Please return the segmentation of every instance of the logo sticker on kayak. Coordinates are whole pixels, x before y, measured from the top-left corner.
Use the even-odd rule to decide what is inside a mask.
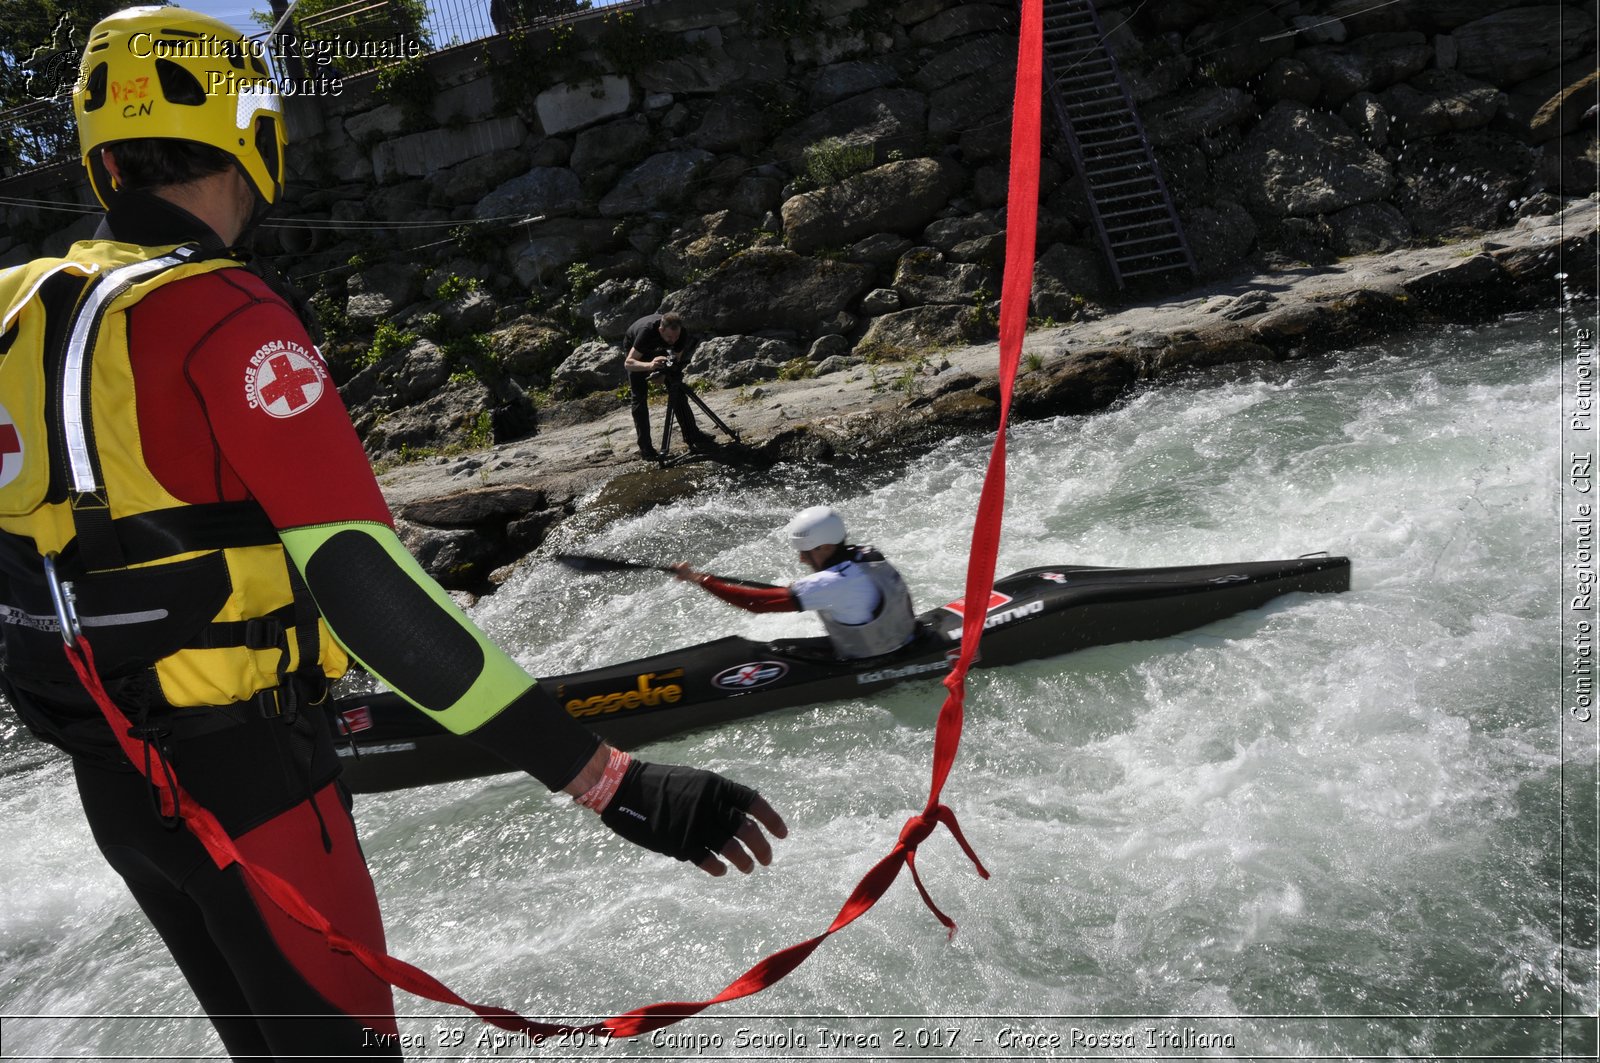
[[[985,631],[1011,622],[1018,619],[1043,613],[1045,606],[1044,601],[1038,599],[1013,606],[1014,597],[995,591],[991,591],[986,618],[983,625]],[[964,620],[964,597],[942,607]],[[959,642],[963,634],[963,627],[948,631],[944,634],[951,642]]]
[[[902,680],[937,672],[946,672],[953,668],[960,655],[959,648],[946,649],[942,659],[935,661],[914,662],[903,666],[886,668],[858,674],[855,679],[859,685],[867,685],[890,681]],[[974,657],[974,663],[981,659],[981,654]]]
[[[1013,601],[1013,597],[991,589],[987,606],[986,612],[991,612]],[[956,600],[942,607],[959,617],[964,617],[965,605],[965,597]]]
[[[654,708],[663,704],[676,704],[683,696],[683,688],[680,684],[665,681],[683,678],[683,668],[659,673],[648,672],[635,676],[635,686],[624,691],[616,691],[580,698],[566,700],[565,709],[575,718],[611,713],[643,707]],[[565,686],[560,692],[564,696]]]
[[[338,714],[338,729],[340,734],[348,735],[370,730],[373,726],[373,722],[370,708],[365,705],[343,711]]]
[[[786,664],[776,661],[747,662],[728,668],[714,676],[711,681],[713,686],[720,689],[740,691],[753,689],[770,684],[782,678],[789,670]]]

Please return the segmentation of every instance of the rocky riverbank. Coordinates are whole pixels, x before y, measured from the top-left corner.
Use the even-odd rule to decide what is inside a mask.
[[[491,589],[518,559],[536,550],[575,517],[590,527],[700,490],[720,467],[766,468],[784,461],[851,462],[889,448],[907,458],[954,432],[992,429],[998,417],[997,348],[993,344],[948,348],[913,360],[873,363],[825,376],[702,392],[742,441],[704,458],[658,466],[633,458],[633,429],[626,408],[591,398],[548,408],[536,437],[503,446],[391,468],[379,477],[407,544],[446,587],[480,593]],[[1470,322],[1518,309],[1554,306],[1569,295],[1595,296],[1600,255],[1600,197],[1562,201],[1550,196],[1526,206],[1516,224],[1456,242],[1266,271],[1205,285],[1175,297],[1128,304],[1098,319],[1029,333],[1015,390],[1014,418],[1090,413],[1140,388],[1228,363],[1299,358],[1412,329]]]

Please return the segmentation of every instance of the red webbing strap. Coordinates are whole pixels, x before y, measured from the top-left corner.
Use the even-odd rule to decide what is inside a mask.
[[[508,1010],[471,1003],[422,970],[351,939],[330,924],[289,882],[244,858],[215,817],[189,797],[176,782],[159,751],[130,737],[130,724],[101,686],[87,641],[66,648],[69,661],[98,705],[130,761],[159,790],[163,810],[177,809],[220,869],[237,864],[244,875],[289,917],[323,936],[332,948],[349,954],[391,985],[426,999],[465,1008],[497,1027],[538,1037],[577,1031],[634,1036],[670,1025],[716,1004],[755,994],[784,978],[828,938],[870,910],[894,882],[902,865],[909,867],[920,896],[953,935],[956,924],[937,908],[915,869],[915,852],[939,824],[944,824],[983,877],[989,876],[961,832],[954,813],[940,801],[961,739],[966,676],[981,641],[988,597],[993,584],[1005,496],[1006,437],[1012,393],[1029,308],[1035,247],[1042,91],[1042,0],[1023,0],[1014,106],[1007,225],[1007,249],[999,329],[1000,419],[974,524],[967,576],[961,653],[944,682],[949,691],[937,720],[929,798],[923,811],[907,821],[893,849],[865,874],[824,933],[765,957],[708,1001],[652,1004],[582,1028],[536,1022]]]

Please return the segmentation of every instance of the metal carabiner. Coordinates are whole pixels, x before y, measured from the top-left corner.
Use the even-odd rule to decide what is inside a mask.
[[[71,581],[62,581],[55,565],[56,553],[49,553],[43,557],[44,571],[64,643],[70,648],[75,648],[83,634],[76,607],[75,595]]]

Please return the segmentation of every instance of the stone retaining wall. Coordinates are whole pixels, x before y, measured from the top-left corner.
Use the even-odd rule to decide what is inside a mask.
[[[1003,249],[1016,16],[1015,0],[667,0],[634,13],[451,49],[415,69],[355,79],[316,112],[297,109],[286,227],[263,231],[264,244],[316,299],[334,372],[373,456],[403,457],[528,435],[551,403],[614,390],[621,380],[616,337],[637,314],[674,308],[710,343],[699,368],[714,386],[841,370],[864,360],[916,359],[941,345],[985,340],[992,327]],[[1429,242],[1494,227],[1595,190],[1595,2],[1317,0],[1276,4],[1108,1],[1097,5],[1147,124],[1205,279]],[[1075,178],[1047,151],[1032,311],[1041,322],[1089,319],[1128,296],[1111,289]],[[0,238],[0,266],[61,246],[94,224],[90,217],[48,235],[50,215],[15,207]]]

